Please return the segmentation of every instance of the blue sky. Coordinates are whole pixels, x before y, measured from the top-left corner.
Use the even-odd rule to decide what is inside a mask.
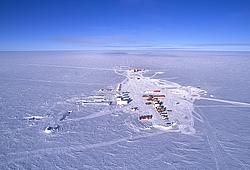
[[[0,0],[0,50],[45,50],[98,49],[118,49],[123,48],[128,49],[135,48],[139,49],[150,48],[188,48],[230,50],[250,50],[250,0],[70,0],[66,1],[62,0]]]

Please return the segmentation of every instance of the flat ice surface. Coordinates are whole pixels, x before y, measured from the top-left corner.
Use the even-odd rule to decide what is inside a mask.
[[[250,89],[250,52],[216,52],[150,51],[108,52],[56,51],[54,52],[0,52],[0,169],[136,169],[250,169],[250,97],[249,93]],[[208,91],[200,99],[195,101],[193,115],[195,133],[187,134],[154,128],[138,121],[138,115],[124,111],[115,105],[110,106],[102,105],[90,105],[82,106],[76,105],[75,101],[91,95],[96,95],[96,91],[102,88],[115,88],[118,83],[123,81],[125,77],[117,75],[113,69],[118,66],[140,67],[149,70],[144,76],[153,76],[153,78],[177,83],[183,86],[190,86],[199,88]],[[43,133],[46,127],[58,127],[51,133]],[[155,72],[161,73],[154,76]],[[72,111],[69,115],[68,111]]]

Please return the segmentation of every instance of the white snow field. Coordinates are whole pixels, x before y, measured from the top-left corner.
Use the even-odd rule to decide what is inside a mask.
[[[74,51],[0,52],[0,169],[89,169],[97,170],[116,169],[142,170],[151,169],[250,169],[250,88],[250,52],[221,52],[160,50],[148,51]],[[142,95],[146,94],[155,89],[166,96],[162,101],[167,108],[169,120],[163,120],[153,107],[145,104],[146,100],[142,99]],[[114,102],[110,105],[108,100],[114,100],[114,89],[121,83],[121,91],[129,91],[129,95],[132,100],[127,106],[117,106]],[[152,114],[153,118],[147,121],[139,121],[139,115]],[[128,68],[144,68],[144,71],[132,73]],[[132,107],[138,107],[138,110],[132,111]],[[175,123],[168,126],[169,121]]]

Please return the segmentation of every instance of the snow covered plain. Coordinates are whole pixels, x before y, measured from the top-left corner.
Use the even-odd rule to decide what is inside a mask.
[[[0,169],[250,169],[250,105],[249,89],[250,85],[250,54],[246,52],[214,52],[154,51],[104,52],[58,51],[56,52],[0,52],[0,145]],[[149,71],[144,74],[145,77],[152,77],[156,83],[159,79],[163,82],[177,84],[186,87],[198,87],[207,91],[192,103],[193,133],[173,132],[150,127],[146,124],[139,121],[137,114],[128,111],[115,105],[108,106],[104,105],[92,105],[80,106],[76,104],[77,100],[93,95],[101,88],[115,88],[117,84],[124,80],[124,76],[116,74],[114,68],[118,66],[142,67]],[[47,126],[55,127],[59,124],[59,129],[52,133],[43,133]],[[154,74],[159,71],[163,74]],[[73,112],[68,114],[69,109]]]

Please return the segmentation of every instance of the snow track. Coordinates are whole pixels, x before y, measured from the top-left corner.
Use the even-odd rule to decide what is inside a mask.
[[[213,157],[215,161],[217,170],[224,169],[230,169],[230,167],[227,162],[228,162],[228,159],[230,159],[230,161],[234,161],[236,164],[240,165],[241,169],[245,169],[245,170],[249,168],[249,165],[244,164],[243,162],[236,158],[228,152],[227,152],[225,148],[220,141],[217,136],[217,135],[213,129],[213,128],[206,116],[201,110],[199,110],[199,114],[202,118],[204,121],[202,122],[205,128],[204,128],[208,144],[213,154]]]
[[[19,81],[34,82],[42,83],[55,84],[69,84],[84,85],[103,85],[103,83],[89,83],[79,82],[63,81],[48,80],[36,79],[26,79],[18,78],[14,79],[0,78],[0,80],[7,81]]]
[[[63,65],[65,66],[61,65],[56,65],[40,64],[23,64],[20,66],[27,66],[42,67],[47,67],[60,68],[75,69],[85,69],[92,70],[107,71],[114,71],[114,69],[109,68],[105,68],[91,67],[75,66],[71,66]]]
[[[236,105],[241,105],[250,106],[250,103],[241,102],[228,100],[219,99],[213,98],[208,98],[200,97],[201,100],[206,100],[219,102],[231,104]]]
[[[151,133],[134,136],[127,137],[116,139],[109,141],[92,144],[89,144],[85,145],[79,144],[68,146],[62,146],[50,148],[46,148],[33,150],[30,151],[16,152],[4,154],[1,154],[0,157],[1,160],[6,160],[5,162],[1,162],[1,165],[15,161],[26,159],[26,157],[30,155],[45,154],[51,154],[51,153],[59,155],[64,153],[67,152],[76,152],[83,151],[89,149],[93,149],[101,147],[104,147],[112,145],[123,142],[140,142],[142,139],[151,137],[159,135],[166,133],[167,132],[162,131],[158,131],[158,132]]]
[[[106,111],[102,111],[100,112],[94,113],[87,116],[82,117],[73,119],[67,119],[67,121],[78,121],[91,119],[103,116],[112,114],[113,112],[108,111],[104,112]]]

